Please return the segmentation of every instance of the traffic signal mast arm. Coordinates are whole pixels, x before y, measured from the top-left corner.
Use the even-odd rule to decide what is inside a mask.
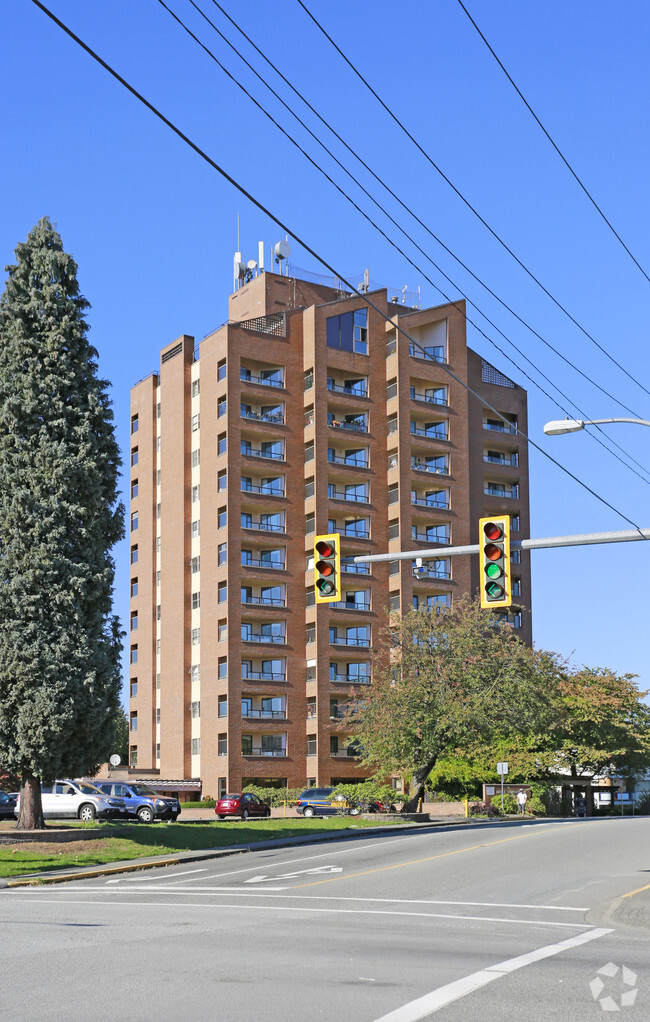
[[[645,540],[650,540],[650,527],[644,529],[570,535],[510,541],[510,548],[524,550],[590,545]],[[430,557],[447,557],[474,554],[478,554],[482,548],[480,544],[453,547],[439,546],[425,550],[421,549],[370,555],[360,555],[353,558],[353,563],[366,563]]]

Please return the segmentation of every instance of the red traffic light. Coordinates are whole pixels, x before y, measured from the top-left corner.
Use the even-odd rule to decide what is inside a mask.
[[[321,541],[316,543],[316,550],[322,558],[328,558],[333,556],[335,551],[333,545],[326,541]]]
[[[495,542],[503,537],[503,531],[500,526],[493,522],[488,522],[483,528],[484,535],[489,541]]]

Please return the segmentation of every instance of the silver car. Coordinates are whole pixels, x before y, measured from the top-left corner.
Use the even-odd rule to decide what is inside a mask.
[[[127,811],[125,801],[119,798],[107,796],[90,782],[65,779],[56,781],[51,785],[41,785],[41,799],[44,819],[67,818],[76,818],[87,822],[98,818],[103,819],[114,818],[127,819]],[[20,808],[20,797],[13,813],[18,816]]]

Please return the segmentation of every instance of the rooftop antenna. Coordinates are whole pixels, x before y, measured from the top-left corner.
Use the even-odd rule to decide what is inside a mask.
[[[258,241],[258,262],[260,274],[264,272],[264,245],[263,241]]]
[[[287,269],[286,274],[288,277],[288,259],[291,253],[291,248],[287,238],[275,244],[273,252],[274,251],[275,262],[280,265],[280,274],[282,274],[282,261],[287,259]]]
[[[364,276],[363,280],[359,285],[358,290],[363,293],[367,293],[369,290],[369,270],[367,267],[364,272]]]
[[[246,272],[246,268],[242,260],[242,257],[240,249],[240,220],[239,213],[237,213],[237,250],[234,255],[234,264],[233,268],[234,274],[233,292],[237,290],[239,282],[245,279]]]

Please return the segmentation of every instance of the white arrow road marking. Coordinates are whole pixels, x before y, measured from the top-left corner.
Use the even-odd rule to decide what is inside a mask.
[[[337,866],[321,866],[313,868],[307,869],[294,872],[282,874],[278,876],[257,875],[246,880],[245,883],[250,884],[259,883],[269,881],[274,881],[297,878],[304,875],[311,875],[343,872],[343,867]]]

